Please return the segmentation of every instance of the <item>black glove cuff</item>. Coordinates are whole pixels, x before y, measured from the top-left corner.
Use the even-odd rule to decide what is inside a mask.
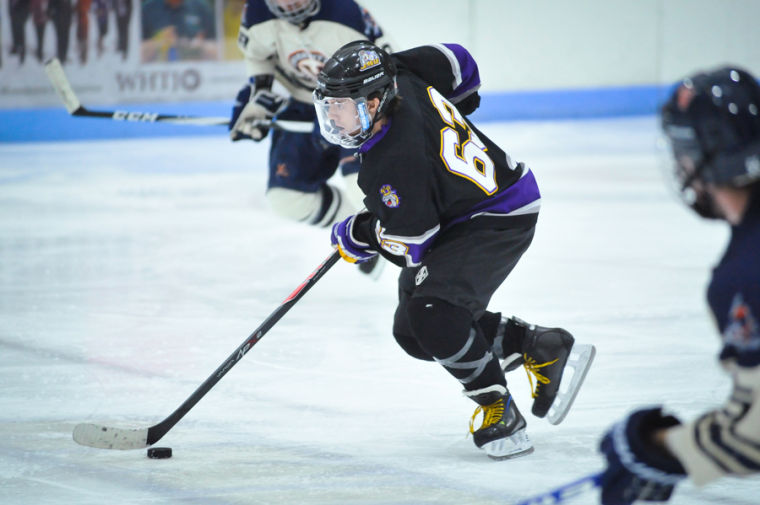
[[[361,212],[356,215],[352,229],[352,237],[355,241],[367,244],[372,244],[377,241],[372,241],[372,237],[374,236],[373,221],[373,217],[371,213],[367,212]]]
[[[270,74],[261,74],[250,77],[250,81],[253,86],[253,91],[252,96],[258,91],[263,89],[267,90],[271,90],[274,80],[274,76]]]
[[[672,416],[663,416],[660,407],[651,409],[642,410],[631,415],[625,429],[631,450],[639,461],[649,466],[673,475],[685,475],[686,471],[678,459],[670,454],[667,448],[655,443],[654,438],[655,431],[672,427],[681,424],[679,420]]]
[[[469,115],[479,108],[480,104],[481,98],[477,91],[476,91],[463,100],[456,104],[457,109],[465,116]]]

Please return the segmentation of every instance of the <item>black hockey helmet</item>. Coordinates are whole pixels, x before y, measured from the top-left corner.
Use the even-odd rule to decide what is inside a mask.
[[[354,41],[339,48],[326,63],[318,75],[317,86],[313,94],[315,106],[323,136],[330,142],[350,148],[357,147],[370,138],[373,124],[387,113],[393,98],[398,94],[396,80],[397,69],[389,54],[379,47],[367,41]],[[368,100],[378,98],[380,102],[375,116],[371,117],[366,105]],[[344,121],[338,121],[336,117],[344,113]],[[355,118],[355,124],[350,121],[351,117]]]
[[[299,24],[308,18],[317,14],[321,8],[320,0],[264,0],[270,11],[277,17],[288,21],[295,24]]]
[[[663,131],[669,140],[676,163],[676,175],[682,192],[692,192],[708,183],[722,186],[741,187],[760,180],[760,86],[754,77],[738,67],[724,67],[707,73],[699,73],[682,81],[662,109],[661,119]],[[701,195],[689,195],[687,200],[693,200]],[[703,215],[704,209],[694,208]]]

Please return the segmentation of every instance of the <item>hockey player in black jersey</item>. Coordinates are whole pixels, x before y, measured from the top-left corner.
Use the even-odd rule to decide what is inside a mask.
[[[676,178],[685,200],[701,217],[722,219],[731,225],[731,237],[726,252],[713,272],[707,292],[707,298],[723,341],[720,362],[733,378],[733,392],[724,406],[707,412],[690,423],[683,424],[675,417],[663,414],[660,408],[645,408],[633,413],[612,428],[600,444],[609,464],[602,478],[602,504],[607,505],[627,505],[636,501],[667,501],[677,483],[688,475],[698,486],[726,475],[746,475],[760,472],[760,87],[753,76],[736,67],[726,67],[684,79],[662,110],[662,126],[672,149]]]
[[[465,117],[478,107],[480,82],[476,63],[464,48],[453,43],[425,46],[390,55],[372,43],[358,41],[342,47],[324,64],[313,96],[323,137],[346,148],[358,148],[361,164],[358,183],[364,194],[365,210],[333,226],[332,242],[348,262],[363,262],[379,254],[401,267],[398,304],[392,331],[400,346],[414,358],[438,362],[464,386],[464,393],[479,405],[473,419],[482,411],[483,423],[476,431],[471,423],[475,444],[493,458],[507,458],[532,452],[524,420],[508,390],[499,358],[510,371],[522,364],[536,380],[532,413],[555,424],[564,418],[593,358],[593,346],[576,344],[565,329],[535,326],[485,310],[490,300],[532,241],[541,199],[533,173],[522,163],[516,163]],[[560,385],[564,369],[573,368],[573,376]]]

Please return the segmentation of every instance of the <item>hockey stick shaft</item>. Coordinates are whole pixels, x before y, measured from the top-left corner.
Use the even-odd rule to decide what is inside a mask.
[[[251,348],[299,301],[340,258],[340,253],[336,250],[321,263],[267,318],[177,409],[161,422],[146,429],[123,429],[91,424],[80,424],[75,427],[73,437],[76,442],[86,446],[111,449],[133,449],[146,447],[157,442],[192,409]]]
[[[596,488],[601,484],[601,479],[602,473],[593,473],[582,478],[556,488],[553,490],[520,502],[515,505],[553,505],[562,503],[571,498]]]
[[[228,117],[207,117],[164,114],[156,112],[145,112],[116,110],[108,111],[96,111],[88,109],[81,104],[65,74],[62,65],[56,57],[45,63],[45,70],[51,83],[69,112],[72,116],[109,119],[119,121],[142,122],[154,123],[159,122],[185,125],[206,126],[226,126],[230,123]],[[260,126],[287,131],[305,133],[311,132],[314,126],[311,121],[263,120]]]

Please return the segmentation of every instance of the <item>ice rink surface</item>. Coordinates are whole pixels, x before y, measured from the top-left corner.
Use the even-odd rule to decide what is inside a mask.
[[[663,403],[687,420],[722,403],[730,387],[715,358],[720,347],[703,296],[709,272],[725,245],[727,227],[698,220],[668,192],[660,169],[655,117],[611,120],[485,124],[482,130],[534,170],[544,197],[536,238],[519,265],[492,300],[491,308],[543,325],[562,325],[580,341],[597,345],[597,359],[571,413],[559,427],[530,416],[529,388],[523,369],[508,374],[509,385],[527,420],[536,452],[523,458],[495,463],[477,450],[466,432],[475,405],[460,394],[460,386],[437,365],[413,360],[398,348],[390,332],[396,296],[396,267],[388,266],[377,283],[368,280],[346,262],[339,263],[156,445],[173,447],[172,460],[149,460],[144,451],[109,451],[78,446],[70,437],[74,425],[85,421],[132,428],[154,425],[176,409],[330,252],[327,230],[289,223],[273,216],[264,202],[266,144],[230,143],[225,136],[118,141],[0,144],[0,504],[321,504],[412,505],[511,504],[602,468],[597,439],[615,421],[636,406]],[[698,490],[688,483],[680,486],[671,504],[758,504],[760,479],[727,479]],[[598,503],[590,492],[572,503]]]

